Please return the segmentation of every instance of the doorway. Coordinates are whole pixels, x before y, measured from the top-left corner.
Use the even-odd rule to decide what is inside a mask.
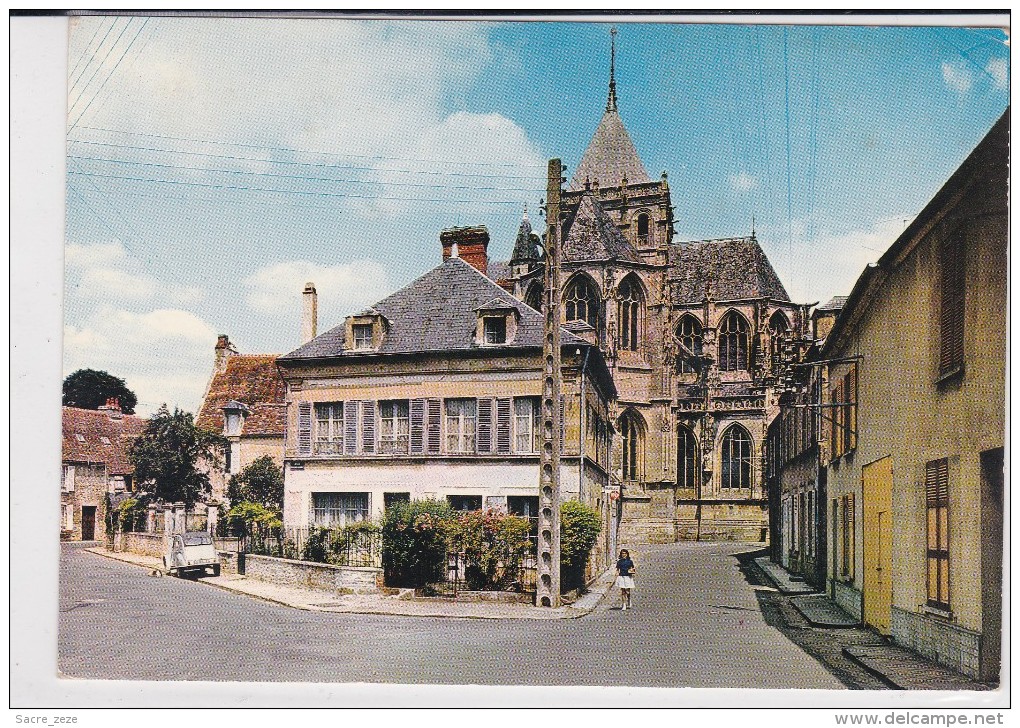
[[[96,506],[81,506],[81,539],[84,541],[91,541],[95,540],[96,510]]]
[[[892,590],[891,547],[892,509],[892,477],[893,473],[891,456],[865,466],[862,471],[863,499],[863,560],[864,564],[863,585],[864,621],[886,635],[890,634]]]
[[[998,682],[1001,662],[1002,612],[1003,601],[1002,586],[1004,541],[1003,536],[1004,451],[1002,447],[980,453],[981,477],[981,572],[982,584],[981,593],[982,607],[981,628],[980,679],[987,682]]]

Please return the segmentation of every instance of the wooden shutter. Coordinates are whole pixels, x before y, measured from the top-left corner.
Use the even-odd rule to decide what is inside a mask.
[[[358,416],[360,403],[356,399],[346,403],[343,411],[344,415],[344,455],[356,455],[358,452]]]
[[[502,454],[511,452],[512,416],[512,403],[510,398],[498,398],[496,401],[496,451]]]
[[[847,376],[847,383],[845,396],[850,404],[848,406],[848,420],[847,424],[848,432],[848,450],[854,450],[857,445],[857,424],[858,402],[858,376],[857,363],[852,363]]]
[[[946,374],[954,371],[962,366],[964,361],[965,270],[964,265],[965,249],[962,236],[958,233],[944,238],[940,246],[941,285],[940,296],[940,350],[939,373]]]
[[[410,454],[423,454],[425,447],[425,399],[412,399],[409,404]]]
[[[298,450],[299,454],[311,454],[312,450],[312,402],[302,401],[298,403]]]
[[[361,402],[362,416],[362,448],[365,453],[376,453],[376,402],[372,400],[364,400]]]
[[[479,398],[477,402],[476,445],[478,453],[486,454],[492,452],[492,428],[493,400],[490,398]]]
[[[425,406],[427,418],[427,441],[426,446],[428,454],[440,454],[442,442],[442,400],[437,398],[425,400]]]

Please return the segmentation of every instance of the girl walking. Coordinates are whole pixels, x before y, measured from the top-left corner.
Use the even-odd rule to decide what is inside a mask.
[[[622,610],[626,610],[630,608],[631,598],[631,591],[634,587],[634,581],[633,576],[635,568],[634,562],[631,560],[628,549],[621,549],[616,567],[618,574],[616,585],[621,589]]]

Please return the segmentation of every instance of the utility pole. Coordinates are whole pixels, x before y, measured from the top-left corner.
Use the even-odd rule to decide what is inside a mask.
[[[545,245],[544,292],[543,310],[544,324],[542,406],[542,445],[540,462],[538,538],[536,606],[558,607],[560,603],[560,456],[562,445],[562,430],[560,406],[562,389],[560,303],[560,198],[563,181],[561,159],[551,159],[548,164],[546,207],[547,232]]]

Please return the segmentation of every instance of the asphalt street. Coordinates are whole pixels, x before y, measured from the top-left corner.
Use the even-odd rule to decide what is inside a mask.
[[[312,613],[264,602],[187,580],[151,577],[146,570],[73,548],[62,548],[60,578],[59,669],[64,676],[95,679],[277,681],[540,685],[574,685],[841,689],[845,685],[763,619],[754,582],[746,577],[736,556],[755,549],[737,544],[684,543],[652,548],[638,555],[634,609],[621,611],[615,589],[594,613],[576,620],[490,620]]]

